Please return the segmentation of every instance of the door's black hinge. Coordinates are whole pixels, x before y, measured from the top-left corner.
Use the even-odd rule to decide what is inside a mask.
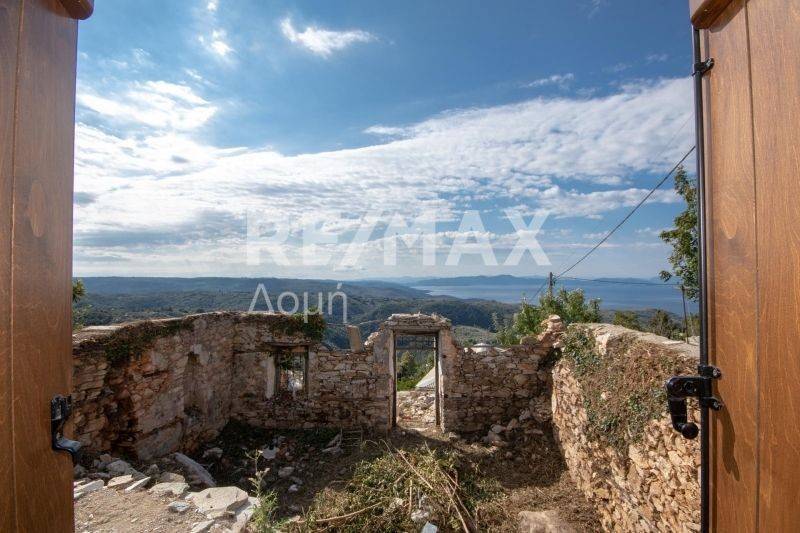
[[[698,365],[698,376],[674,376],[666,381],[665,387],[667,393],[668,407],[673,427],[687,439],[694,439],[699,433],[697,425],[688,421],[686,398],[691,397],[697,398],[700,406],[716,410],[722,409],[723,403],[713,395],[713,380],[721,378],[722,374],[718,368],[710,365]]]
[[[72,413],[72,400],[71,396],[66,397],[59,395],[55,395],[51,400],[50,408],[51,414],[51,429],[52,449],[58,451],[64,451],[69,453],[72,459],[73,465],[77,464],[80,458],[81,443],[73,440],[67,439],[63,434],[64,425]]]
[[[698,62],[694,64],[693,72],[692,75],[694,76],[699,74],[701,76],[713,68],[715,61],[713,58],[709,58],[704,61]]]

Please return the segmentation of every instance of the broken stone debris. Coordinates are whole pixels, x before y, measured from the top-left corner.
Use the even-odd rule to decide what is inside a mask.
[[[175,461],[179,463],[192,473],[191,474],[195,477],[204,485],[208,487],[216,487],[216,484],[213,478],[207,470],[201,465],[187,456],[181,453],[175,453],[174,456]]]
[[[128,474],[129,475],[124,475],[115,477],[110,480],[109,481],[106,486],[108,488],[124,489],[134,482],[135,480],[133,476]]]
[[[232,514],[249,501],[249,495],[241,489],[232,486],[230,487],[209,488],[197,493],[190,493],[185,499],[190,501],[197,507],[198,511],[213,519],[232,515]]]
[[[223,450],[218,447],[213,447],[206,450],[203,454],[203,459],[215,460],[219,460],[223,454]]]
[[[181,482],[185,482],[186,480],[183,475],[178,474],[170,472],[165,472],[160,475],[158,479],[159,483],[168,483]]]
[[[561,518],[555,510],[537,512],[525,511],[519,513],[518,531],[521,533],[575,533],[575,529]]]
[[[91,493],[104,488],[104,484],[103,480],[94,480],[81,484],[74,488],[74,501],[79,499],[87,494]]]
[[[146,477],[142,479],[137,481],[136,481],[123,490],[126,493],[131,493],[139,491],[145,489],[150,482],[152,478],[150,477]]]
[[[204,533],[208,532],[215,523],[213,519],[197,523],[191,529],[190,533]]]
[[[168,483],[159,483],[153,486],[149,491],[152,494],[159,496],[167,496],[182,497],[189,489],[189,485],[184,482],[170,482]]]
[[[168,505],[168,510],[175,513],[182,514],[184,513],[191,507],[190,504],[184,501],[174,501]]]

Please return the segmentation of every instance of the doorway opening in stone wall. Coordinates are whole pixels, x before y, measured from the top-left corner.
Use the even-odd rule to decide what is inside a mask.
[[[394,370],[393,426],[400,426],[410,428],[427,428],[439,425],[439,366],[438,333],[395,333],[393,354]]]

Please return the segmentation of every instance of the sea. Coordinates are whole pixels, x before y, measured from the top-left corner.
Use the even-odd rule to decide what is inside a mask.
[[[683,301],[680,290],[676,286],[643,280],[639,282],[634,281],[594,280],[586,281],[562,280],[557,284],[570,290],[583,289],[587,299],[594,298],[600,299],[600,309],[615,310],[637,310],[659,308],[681,316],[683,312]],[[524,297],[534,303],[539,299],[534,297],[542,284],[543,280],[532,279],[511,283],[506,282],[493,284],[490,279],[468,284],[461,282],[457,284],[448,284],[446,279],[437,280],[434,284],[419,285],[412,288],[425,291],[434,296],[443,295],[466,299],[472,298],[494,300],[506,303],[519,303]],[[696,313],[698,307],[696,303],[687,300],[687,312]]]

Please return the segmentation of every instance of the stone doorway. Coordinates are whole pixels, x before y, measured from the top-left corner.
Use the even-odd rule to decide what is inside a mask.
[[[424,427],[440,425],[439,408],[439,352],[437,332],[409,332],[395,331],[392,356],[393,364],[393,426],[414,427]]]

